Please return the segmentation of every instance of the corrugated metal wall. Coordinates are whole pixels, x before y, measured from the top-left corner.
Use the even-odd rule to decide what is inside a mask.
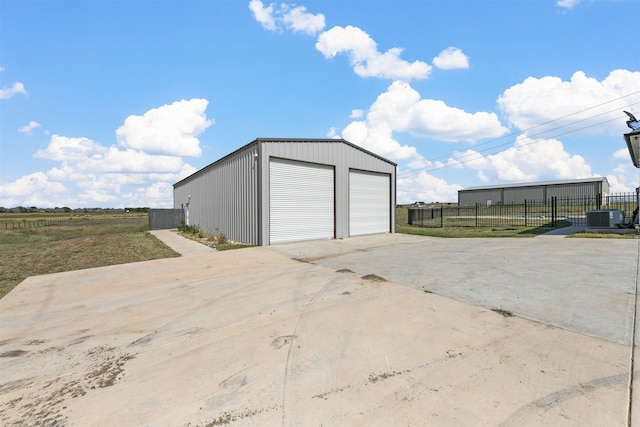
[[[545,200],[545,186],[530,186],[532,187],[510,188],[505,188],[503,191],[503,197],[502,202],[503,204],[514,203],[521,203],[525,200]]]
[[[597,181],[564,183],[560,182],[556,184],[551,182],[542,183],[539,185],[525,185],[517,187],[513,186],[482,188],[464,190],[460,190],[458,194],[458,202],[460,206],[469,206],[477,203],[483,205],[487,203],[487,200],[492,200],[492,204],[496,204],[501,202],[505,204],[512,203],[523,203],[524,200],[531,201],[547,201],[554,197],[575,199],[584,198],[595,198],[599,193],[608,194],[609,190],[609,186],[607,180],[599,180]]]
[[[597,194],[602,193],[602,182],[587,182],[587,183],[567,185],[552,185],[547,187],[547,198],[555,197],[566,198],[580,198],[589,197],[593,198]]]
[[[391,230],[395,233],[396,165],[363,151],[340,140],[306,141],[296,141],[260,140],[260,156],[263,186],[262,187],[262,221],[264,225],[262,232],[263,242],[268,242],[269,212],[269,197],[268,193],[269,183],[269,162],[271,158],[284,158],[294,160],[335,166],[335,204],[336,238],[349,238],[349,170],[353,169],[386,173],[390,175],[391,213]]]
[[[269,164],[271,157],[334,166],[335,170],[335,214],[336,238],[349,238],[349,170],[372,171],[390,175],[391,232],[395,232],[396,174],[396,165],[361,149],[343,140],[306,140],[258,139],[174,185],[174,208],[180,208],[187,203],[189,194],[189,224],[198,226],[205,232],[214,234],[222,232],[230,239],[257,245],[269,245]]]
[[[259,205],[257,144],[250,144],[205,168],[174,186],[174,207],[179,208],[187,203],[190,194],[189,210],[189,225],[198,225],[204,232],[212,234],[224,233],[229,239],[257,245],[260,244],[259,235]]]
[[[500,203],[503,199],[502,189],[488,189],[486,190],[459,191],[458,196],[458,202],[459,206],[471,206],[477,203],[483,205],[488,204],[489,199],[491,204],[496,204]]]

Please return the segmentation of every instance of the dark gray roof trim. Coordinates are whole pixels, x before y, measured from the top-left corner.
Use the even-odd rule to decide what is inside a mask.
[[[298,143],[304,142],[307,143],[341,143],[345,144],[392,165],[397,167],[397,164],[376,154],[343,139],[331,139],[327,138],[323,139],[315,138],[258,138],[253,141],[239,148],[231,153],[208,165],[181,180],[174,184],[173,183],[174,189],[178,185],[193,178],[198,175],[231,157],[238,153],[247,149],[254,145],[271,142],[278,143],[289,143],[287,142]]]
[[[508,188],[530,187],[543,186],[559,185],[574,184],[585,183],[600,182],[605,181],[608,183],[607,177],[595,177],[593,178],[589,178],[568,180],[548,181],[528,183],[521,183],[511,184],[497,185],[485,186],[471,187],[465,188],[458,191],[471,191],[486,190]]]

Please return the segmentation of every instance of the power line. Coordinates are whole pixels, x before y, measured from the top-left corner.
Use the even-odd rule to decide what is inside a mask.
[[[612,110],[570,123],[540,132],[536,134],[527,135],[527,138],[531,138],[538,137],[556,130],[572,126],[578,123],[594,119],[594,118],[612,113],[618,111],[618,109]],[[566,132],[545,137],[548,138],[556,138],[561,136],[597,126],[620,119],[618,118],[614,118],[607,120],[601,122],[586,126]],[[474,150],[475,153],[482,153],[496,149],[500,147],[508,145],[516,141],[518,139],[481,150]],[[640,104],[639,102],[625,106],[620,108],[626,108],[633,105]],[[463,161],[458,163],[465,163],[463,155]],[[533,141],[532,143],[536,143],[541,141]],[[507,150],[517,147],[512,147]],[[530,145],[530,143],[523,145]],[[440,169],[440,167],[434,169]]]
[[[548,124],[565,119],[572,116],[600,107],[640,93],[640,91],[636,91],[608,101],[574,112],[527,128],[501,136],[485,142],[475,145],[478,147],[486,145],[507,138],[524,133],[537,128],[548,125]],[[638,103],[638,102],[620,107],[603,114],[607,114],[622,108],[627,108]],[[451,154],[434,158],[436,160],[451,156]],[[573,122],[575,123],[590,119],[588,118]],[[497,147],[501,146],[507,144],[502,144]]]
[[[547,139],[551,138],[555,138],[586,129],[604,124],[612,121],[619,120],[619,118],[614,118],[597,123],[577,129],[572,130],[552,136],[548,137]],[[479,153],[482,153],[480,152],[473,153],[478,155],[466,159],[460,160],[455,160],[455,165],[467,163],[471,161],[479,159],[485,157]],[[532,141],[517,146],[513,146],[503,151],[504,152],[535,144],[544,141],[542,140],[532,140]],[[427,172],[442,169],[454,166],[452,165],[445,165],[447,164],[441,166],[430,168],[423,171]],[[528,136],[527,138],[532,138]]]
[[[500,144],[491,146],[480,150],[475,150],[467,156],[464,155],[453,163],[445,164],[418,170],[408,171],[404,174],[400,174],[397,178],[409,178],[413,176],[417,176],[420,172],[429,172],[459,165],[485,157],[480,154],[490,151],[515,143],[517,140],[517,135],[521,135],[527,132],[570,117],[640,93],[640,91],[636,91],[628,94],[563,116],[525,129],[520,131],[511,133],[495,139],[476,145],[476,147],[485,146],[503,139],[516,136],[516,138]],[[613,113],[621,109],[640,104],[640,102],[635,102],[623,106],[619,106],[615,109],[600,113],[553,128],[544,130],[538,133],[526,136],[529,138],[537,137],[564,128],[575,125],[579,123],[591,120],[597,117]],[[546,136],[545,139],[555,138],[580,131],[614,121],[620,118],[609,119],[591,125],[585,126],[562,133]],[[544,140],[536,140],[528,143],[510,147],[506,151],[541,142]],[[455,152],[436,158],[430,162],[437,162],[437,160],[454,156]]]

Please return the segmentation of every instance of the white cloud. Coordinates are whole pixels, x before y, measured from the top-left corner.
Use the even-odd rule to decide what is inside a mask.
[[[617,163],[615,167],[611,173],[606,176],[608,180],[611,188],[611,193],[630,192],[635,192],[635,189],[638,185],[638,170],[633,166],[628,148],[620,148],[613,153],[612,157]]]
[[[336,26],[318,36],[316,47],[326,58],[332,58],[341,53],[346,53],[355,72],[362,77],[371,77],[407,80],[428,78],[432,67],[425,62],[417,61],[410,63],[400,58],[402,48],[392,48],[383,54],[378,51],[376,42],[365,32],[361,28],[350,26],[344,27]]]
[[[183,161],[180,157],[176,156],[156,155],[130,149],[122,150],[112,145],[104,154],[97,154],[77,164],[77,168],[87,172],[91,171],[98,172],[118,172],[139,173],[162,172],[178,172],[183,166]]]
[[[463,53],[461,49],[454,47],[449,47],[442,51],[438,56],[433,59],[433,63],[437,68],[444,69],[465,69],[469,68],[469,60],[467,56]]]
[[[325,25],[325,18],[323,14],[311,14],[306,12],[306,8],[302,6],[297,6],[287,11],[283,16],[283,21],[288,27],[294,31],[304,32],[310,35],[315,35],[324,29]]]
[[[65,161],[72,162],[84,160],[93,154],[106,152],[106,148],[95,142],[85,137],[74,138],[56,135],[52,135],[49,144],[46,149],[38,150],[34,155],[34,157],[58,161]]]
[[[30,121],[28,124],[18,129],[18,132],[30,135],[34,129],[41,127],[42,126],[38,123],[34,121]]]
[[[192,99],[179,101],[150,110],[141,116],[132,115],[127,118],[122,126],[116,130],[117,140],[120,146],[142,151],[159,153],[177,156],[184,156],[197,157],[201,155],[200,142],[196,137],[214,122],[206,118],[206,109],[209,102],[205,99]]]
[[[558,0],[556,4],[558,6],[562,8],[567,10],[571,9],[577,5],[582,0]]]
[[[110,204],[115,202],[122,201],[120,197],[116,196],[113,192],[100,191],[93,188],[91,188],[79,193],[78,197],[84,204],[91,203],[97,204],[100,206],[104,204]]]
[[[145,201],[146,200],[160,200],[173,197],[173,186],[166,182],[157,182],[152,184],[148,187],[144,189],[139,189],[143,191]]]
[[[633,179],[633,166],[623,164],[619,164],[611,173],[607,175],[607,179],[610,185],[610,193],[635,193],[635,188],[638,184]]]
[[[332,126],[326,134],[327,137],[330,138],[339,139],[340,137],[340,135],[338,135],[338,128]]]
[[[351,111],[350,118],[357,118],[355,119],[361,118],[364,114],[364,110],[359,109],[355,109]]]
[[[27,93],[24,86],[21,82],[16,82],[10,87],[8,87],[0,89],[0,99],[8,99],[12,97],[13,95],[18,94],[20,93],[25,94]]]
[[[150,182],[156,182],[160,181],[170,183],[174,183],[179,181],[186,177],[191,175],[197,171],[197,169],[190,165],[185,163],[178,171],[176,171],[161,173],[153,172],[145,175]]]
[[[617,160],[625,160],[630,159],[629,149],[625,148],[621,148],[621,149],[616,150],[613,155],[613,158]]]
[[[581,130],[588,133],[608,132],[617,133],[625,129],[624,123],[626,119],[622,111],[632,104],[640,102],[640,72],[633,72],[626,70],[614,70],[602,81],[587,76],[581,71],[575,72],[569,81],[563,81],[558,77],[548,76],[540,78],[529,77],[522,82],[504,91],[498,100],[499,107],[508,120],[520,129],[525,130],[553,120],[553,123],[537,128],[535,133],[548,129],[563,127],[563,133],[572,130]],[[619,116],[621,120],[614,120]]]
[[[249,7],[255,19],[266,29],[273,31],[277,29],[275,18],[273,15],[273,9],[274,5],[272,3],[269,7],[264,7],[263,3],[259,0],[250,0]]]
[[[60,162],[48,171],[26,175],[8,184],[0,185],[0,206],[10,207],[19,205],[45,207],[64,206],[75,207],[114,206],[118,207],[131,206],[172,207],[172,184],[197,171],[194,167],[185,163],[182,157],[200,152],[199,142],[195,137],[212,123],[204,114],[208,102],[204,100],[179,101],[150,110],[141,116],[130,116],[117,131],[120,144],[105,146],[86,137],[71,137],[52,135],[47,146],[36,151],[34,157]],[[170,141],[171,136],[178,141]]]
[[[457,152],[451,160],[452,163],[459,163],[467,167],[478,171],[480,179],[486,182],[488,179],[515,182],[563,179],[574,179],[590,177],[594,176],[590,166],[581,155],[572,155],[565,150],[562,142],[556,139],[536,139],[521,135],[517,139],[513,147],[499,153],[485,156],[473,150],[468,150],[464,152]]]
[[[323,32],[325,25],[325,16],[320,13],[316,14],[308,13],[305,7],[292,5],[285,3],[272,3],[267,6],[260,0],[250,0],[249,7],[255,20],[261,24],[265,29],[272,31],[282,31],[286,29],[296,32],[303,32],[310,35],[320,34],[316,43],[316,49],[322,53],[326,58],[332,58],[341,53],[347,54],[355,72],[362,77],[369,77],[410,80],[427,78],[431,70],[431,66],[425,62],[417,61],[410,63],[400,58],[403,48],[392,48],[383,53],[379,52],[375,41],[364,31],[358,27],[350,26],[344,27],[336,26],[327,31]],[[450,53],[449,64],[454,60],[459,62],[461,57],[467,58],[459,51]]]
[[[456,184],[448,184],[444,179],[436,177],[424,171],[422,171],[417,174],[411,175],[407,177],[399,177],[397,181],[398,193],[397,195],[398,203],[408,203],[416,201],[435,202],[453,202],[457,201],[457,194],[463,187]]]
[[[323,14],[316,14],[308,13],[304,6],[295,6],[284,3],[277,4],[273,3],[265,7],[263,3],[259,0],[250,0],[249,7],[255,20],[259,22],[265,29],[272,31],[281,31],[285,28],[295,32],[303,32],[313,36],[325,28],[325,18]]]
[[[374,152],[397,160],[410,158],[418,159],[416,148],[400,144],[393,137],[393,132],[405,132],[418,137],[435,139],[443,141],[455,141],[474,142],[482,139],[499,137],[506,133],[507,129],[502,127],[496,115],[484,112],[468,113],[460,109],[448,106],[442,101],[421,98],[420,94],[406,82],[395,81],[388,88],[386,92],[382,93],[370,107],[365,120],[355,121],[349,124],[342,132],[343,137]]]
[[[4,185],[0,185],[0,206],[4,206],[8,207],[20,205],[25,206],[61,206],[65,203],[55,203],[63,197],[67,190],[65,186],[59,182],[49,180],[48,176],[42,172],[36,172],[24,176],[10,183]]]
[[[377,123],[371,124],[361,121],[354,121],[347,126],[342,132],[343,138],[376,154],[396,160],[413,158],[417,156],[417,148],[406,145],[402,145],[392,137],[392,129],[388,123]]]

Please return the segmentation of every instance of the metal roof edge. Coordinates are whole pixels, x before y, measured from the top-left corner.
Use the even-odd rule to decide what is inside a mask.
[[[343,143],[354,148],[388,163],[393,165],[397,167],[396,163],[377,154],[370,151],[351,142],[341,138],[257,138],[256,141],[263,142],[299,142],[322,143],[333,143],[338,142]]]
[[[397,167],[397,164],[383,157],[343,139],[323,138],[257,138],[252,141],[208,165],[202,168],[188,176],[173,184],[174,189],[179,185],[194,178],[198,175],[242,151],[246,150],[253,145],[258,145],[262,143],[273,142],[301,142],[320,143],[337,142],[345,144],[388,163],[396,167]]]
[[[459,190],[459,192],[466,191],[493,190],[492,189],[508,188],[527,187],[542,186],[584,183],[598,182],[605,181],[608,183],[608,179],[605,177],[592,177],[590,178],[568,180],[546,181],[527,183],[520,183],[497,185],[483,186],[469,187]]]
[[[188,176],[173,184],[174,188],[180,184],[186,181],[190,180],[198,175],[233,156],[240,152],[241,152],[249,148],[253,145],[258,145],[260,141],[257,139],[248,143],[219,159],[207,165]]]

